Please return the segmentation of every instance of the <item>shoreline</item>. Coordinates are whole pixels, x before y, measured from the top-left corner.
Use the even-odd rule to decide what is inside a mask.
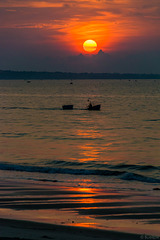
[[[155,79],[159,80],[160,78],[160,74],[146,73],[112,73],[108,72],[104,73],[104,72],[99,73],[93,72],[95,73],[89,73],[83,72],[79,73],[75,72],[51,72],[45,71],[47,72],[35,71],[28,71],[0,70],[1,75],[0,76],[0,80],[45,80],[70,80],[74,79],[75,80],[94,79],[111,80],[109,79],[118,80],[124,80],[129,79],[136,80]]]
[[[133,192],[133,190],[129,192],[122,190],[120,191],[108,189],[88,188],[76,186],[62,186],[58,183],[36,183],[30,180],[10,180],[0,179],[0,239],[9,240],[7,237],[11,239],[33,239],[37,240],[46,239],[41,236],[49,236],[45,238],[61,240],[60,239],[74,239],[85,240],[94,239],[95,236],[103,240],[120,239],[147,239],[143,236],[148,236],[152,239],[158,239],[160,235],[159,225],[160,219],[159,208],[160,210],[159,191],[153,192],[152,196],[142,193]],[[41,229],[45,232],[41,235]],[[66,238],[64,234],[68,234]],[[27,229],[30,229],[28,234]]]
[[[134,234],[115,231],[103,230],[96,229],[90,228],[86,228],[70,226],[63,226],[51,224],[33,222],[31,221],[16,220],[6,219],[1,219],[0,217],[0,239],[4,239],[8,238],[13,239],[17,238],[18,239],[36,240],[47,239],[54,239],[58,240],[63,239],[69,239],[86,240],[93,239],[98,238],[96,239],[108,240],[112,239],[116,240],[123,239],[137,240],[142,239],[144,235],[142,234]],[[159,237],[156,238],[159,239]]]

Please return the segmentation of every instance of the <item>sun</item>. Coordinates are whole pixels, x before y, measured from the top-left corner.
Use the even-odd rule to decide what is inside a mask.
[[[83,43],[83,47],[86,52],[90,52],[90,53],[95,51],[97,48],[97,43],[93,40],[87,40]]]

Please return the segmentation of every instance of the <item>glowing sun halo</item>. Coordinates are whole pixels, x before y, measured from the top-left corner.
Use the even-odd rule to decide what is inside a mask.
[[[95,51],[97,47],[97,43],[93,40],[87,40],[83,43],[83,47],[85,51],[90,52],[90,53]]]

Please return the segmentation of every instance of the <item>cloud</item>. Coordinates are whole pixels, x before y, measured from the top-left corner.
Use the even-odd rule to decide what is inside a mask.
[[[62,7],[63,5],[63,3],[60,3],[59,1],[55,2],[57,1],[40,1],[42,0],[36,1],[30,0],[26,1],[22,0],[21,1],[15,0],[11,2],[12,1],[2,0],[1,0],[0,5],[0,7],[6,7],[19,8],[23,7],[38,8],[48,8],[53,7],[51,8]]]
[[[137,63],[145,54],[144,63],[146,64],[139,63],[143,70],[150,71],[157,71],[157,64],[154,59],[158,59],[160,36],[159,28],[160,22],[160,0],[77,0],[34,0],[0,0],[0,14],[1,18],[0,25],[0,46],[1,50],[0,61],[0,68],[5,66],[7,68],[13,67],[17,68],[22,68],[24,63],[24,68],[33,68],[38,70],[42,67],[47,70],[66,70],[71,71],[75,69],[78,71],[116,71],[121,70],[125,71],[125,66],[129,70],[140,71]],[[86,39],[94,39],[98,44],[98,52],[101,48],[103,51],[91,56],[84,55],[82,44]],[[151,63],[155,63],[155,67]]]

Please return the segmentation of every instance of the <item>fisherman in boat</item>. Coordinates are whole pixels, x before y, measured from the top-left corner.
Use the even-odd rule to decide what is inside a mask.
[[[92,104],[89,98],[88,100],[89,104],[88,105],[88,109],[91,109],[92,108]]]
[[[88,101],[89,103],[87,109],[90,110],[100,110],[101,105],[100,104],[98,105],[93,105],[90,100],[89,98]]]

